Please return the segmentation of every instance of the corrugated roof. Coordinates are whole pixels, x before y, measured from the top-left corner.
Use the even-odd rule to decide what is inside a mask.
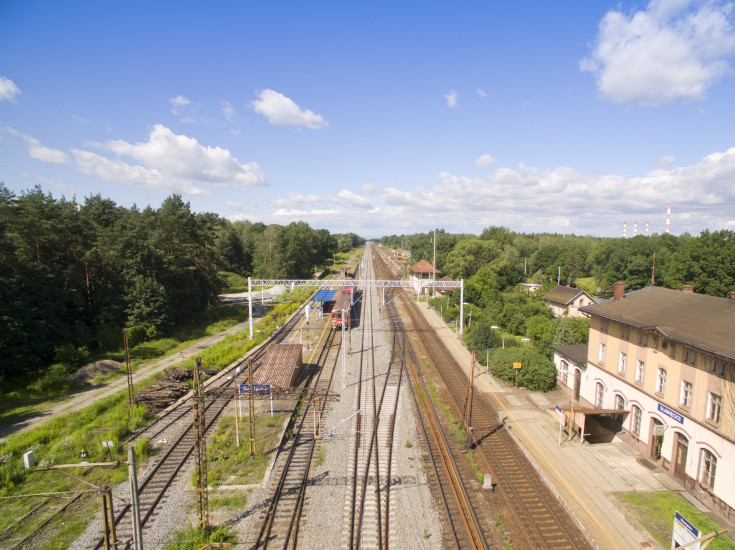
[[[592,315],[628,325],[635,328],[654,331],[675,342],[735,360],[735,300],[657,287],[648,287],[626,294],[623,299],[606,301],[579,309]]]
[[[270,347],[257,371],[253,375],[253,380],[254,384],[270,384],[281,387],[287,387],[292,385],[299,372],[302,365],[302,345],[294,343],[280,343]]]
[[[315,296],[311,301],[318,302],[328,302],[332,301],[334,297],[338,290],[319,290]]]
[[[442,273],[438,270],[435,270],[433,265],[424,259],[422,259],[417,263],[411,266],[411,270],[415,273]]]
[[[562,285],[558,285],[543,297],[545,300],[565,305],[569,304],[581,294],[588,296],[590,300],[594,301],[586,292],[578,288],[574,288]]]
[[[551,347],[564,357],[570,360],[574,363],[580,366],[586,367],[588,352],[588,347],[587,343],[582,345],[552,345]]]

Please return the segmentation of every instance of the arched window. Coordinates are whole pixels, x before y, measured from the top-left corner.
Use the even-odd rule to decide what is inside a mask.
[[[706,449],[701,449],[699,482],[710,488],[714,487],[716,468],[717,462],[717,458],[713,453]]]
[[[625,408],[625,400],[623,396],[619,394],[618,393],[615,397],[615,409],[620,410],[624,410]]]
[[[595,402],[595,406],[598,408],[603,408],[604,390],[604,385],[599,381],[596,385]]]
[[[559,379],[560,383],[566,386],[569,384],[567,382],[569,365],[567,361],[561,359],[559,367]]]
[[[631,432],[639,437],[640,435],[641,424],[642,414],[642,410],[637,405],[633,405],[631,409]]]

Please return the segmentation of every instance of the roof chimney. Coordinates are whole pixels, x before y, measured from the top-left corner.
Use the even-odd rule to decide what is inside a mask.
[[[735,291],[731,291],[730,296],[731,299],[734,300],[735,300]]]
[[[693,285],[683,285],[682,291],[684,292],[693,293]]]
[[[624,282],[617,282],[615,283],[614,284],[614,299],[616,300],[620,300],[624,298]]]

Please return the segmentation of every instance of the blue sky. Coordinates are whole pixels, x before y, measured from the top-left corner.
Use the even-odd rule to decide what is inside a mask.
[[[672,204],[671,233],[735,229],[735,14],[732,3],[714,1],[616,2],[360,2],[55,2],[0,0],[0,180],[18,194],[37,185],[56,196],[83,198],[98,193],[124,206],[157,207],[169,194],[178,193],[198,212],[215,212],[228,219],[284,224],[300,220],[335,233],[354,232],[366,237],[427,231],[433,228],[477,234],[495,224],[519,231],[621,236],[626,221],[630,237],[637,221],[639,233],[665,231],[667,202]]]

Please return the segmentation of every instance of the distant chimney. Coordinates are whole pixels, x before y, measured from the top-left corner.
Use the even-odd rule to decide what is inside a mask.
[[[735,291],[731,291],[730,298],[733,300],[735,300]]]
[[[617,282],[615,283],[614,284],[614,299],[616,300],[620,300],[624,298],[624,282]]]
[[[684,292],[693,293],[693,285],[683,285],[682,291]]]

